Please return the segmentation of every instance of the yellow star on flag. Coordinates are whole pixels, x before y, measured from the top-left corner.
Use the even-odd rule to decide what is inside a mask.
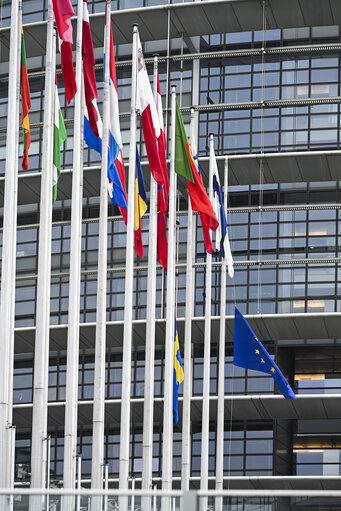
[[[273,367],[271,367],[271,372],[275,372],[275,368]]]
[[[255,351],[256,354],[259,354],[259,350],[257,348]]]
[[[262,358],[261,357],[261,362],[264,363],[265,363],[264,359]]]

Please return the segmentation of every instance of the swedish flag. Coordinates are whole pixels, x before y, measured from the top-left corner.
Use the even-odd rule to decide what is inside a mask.
[[[234,350],[234,365],[263,372],[272,375],[278,386],[285,398],[290,399],[297,399],[289,384],[278,367],[260,342],[239,310],[235,306]]]
[[[174,341],[174,369],[173,392],[173,425],[175,426],[178,422],[179,418],[178,411],[178,390],[180,385],[184,379],[184,375],[181,357],[178,336],[176,320],[175,318]]]

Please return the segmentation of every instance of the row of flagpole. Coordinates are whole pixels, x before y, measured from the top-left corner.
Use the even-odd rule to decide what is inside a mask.
[[[52,169],[55,54],[56,43],[54,34],[52,8],[49,4],[48,18],[42,177],[41,181],[40,228],[38,269],[35,359],[34,373],[31,487],[44,487],[46,456],[45,444],[47,433],[50,281],[51,277],[52,176],[48,169]],[[82,16],[84,4],[82,0],[78,0],[76,59],[76,82],[78,92],[75,96],[70,272],[65,422],[64,487],[73,488],[75,484],[75,464],[77,452],[77,424],[81,243],[82,209],[82,108]],[[110,15],[110,0],[106,0],[105,66],[100,204],[95,355],[95,371],[93,421],[92,488],[101,488],[103,483],[105,408],[106,317],[108,171],[109,103]],[[129,472],[131,359],[132,340],[134,259],[134,195],[136,144],[138,29],[134,26],[133,32],[132,89],[129,162],[128,210],[126,262],[120,450],[120,489],[127,489]],[[176,184],[177,176],[175,170],[176,94],[173,86],[171,98],[171,129],[168,243],[167,304],[165,343],[165,366],[162,473],[163,489],[170,490],[172,486],[172,453],[173,431],[172,411],[175,316],[175,268]],[[6,429],[11,422],[12,364],[6,365],[13,357],[14,325],[15,257],[17,157],[10,154],[7,165],[13,165],[13,174],[6,168],[5,214],[12,221],[4,223],[3,269],[8,268],[8,272],[3,271],[1,313],[10,341],[3,349],[3,385],[0,405],[1,431],[0,449],[6,453]],[[152,481],[153,403],[153,376],[155,341],[156,237],[156,182],[151,178],[151,203],[148,272],[148,295],[146,333],[146,367],[143,454],[143,488],[150,488]],[[191,337],[191,319],[193,315],[193,266],[194,236],[192,207],[189,200],[188,223],[188,245],[186,290],[185,377],[183,411],[183,457],[182,462],[183,486],[188,487],[190,468]],[[211,306],[211,254],[207,255],[206,278],[205,351],[201,488],[207,488],[208,466],[209,412],[209,373]],[[13,64],[9,83],[18,83],[12,52],[18,47],[18,38],[14,41],[19,25],[19,2],[13,2],[12,7],[14,24],[11,33],[11,57]],[[18,91],[13,86],[9,96],[9,105],[14,103],[13,111],[18,114]],[[17,131],[17,122],[8,123],[8,134]],[[154,99],[157,91],[156,75],[157,62],[155,58],[154,75]],[[8,153],[14,146],[18,152],[18,144],[7,144]],[[212,167],[210,163],[210,189],[212,189]],[[191,144],[195,141],[194,129],[191,130]],[[213,137],[210,148],[213,153]]]

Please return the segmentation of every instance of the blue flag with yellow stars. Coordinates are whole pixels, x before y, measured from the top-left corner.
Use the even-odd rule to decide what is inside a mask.
[[[290,399],[296,399],[296,396],[280,370],[256,336],[239,310],[235,306],[234,344],[234,365],[245,368],[263,372],[272,375],[278,386],[285,398]]]

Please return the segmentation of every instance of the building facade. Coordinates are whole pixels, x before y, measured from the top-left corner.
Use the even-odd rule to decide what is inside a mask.
[[[124,155],[128,161],[131,82],[131,24],[138,21],[149,75],[153,74],[152,55],[159,52],[159,71],[168,138],[170,134],[170,101],[166,93],[174,83],[189,135],[190,107],[195,106],[199,161],[208,187],[209,133],[213,133],[220,174],[228,154],[229,197],[228,220],[231,247],[235,263],[235,276],[226,283],[226,334],[224,368],[223,488],[253,486],[256,477],[264,488],[271,488],[276,475],[296,489],[298,481],[313,475],[329,481],[339,478],[341,448],[339,398],[341,387],[341,357],[339,328],[341,279],[339,245],[341,233],[340,188],[341,14],[330,1],[325,12],[319,5],[314,13],[294,0],[284,9],[271,0],[261,4],[253,0],[173,3],[115,0],[112,14]],[[13,422],[16,426],[15,459],[17,486],[30,483],[34,356],[38,266],[40,174],[42,163],[42,126],[44,106],[44,57],[47,2],[23,0],[23,18],[32,105],[30,115],[31,131],[30,168],[24,174],[20,169],[17,216]],[[50,480],[57,485],[63,478],[64,442],[64,414],[66,379],[73,151],[73,104],[67,107],[61,77],[58,73],[59,94],[69,136],[62,150],[62,170],[58,198],[53,208],[49,355],[48,430],[50,437]],[[89,486],[91,475],[99,203],[99,156],[85,146],[81,268],[80,339],[78,378],[78,450],[82,457],[82,482]],[[105,461],[108,465],[110,485],[118,488],[121,408],[126,227],[116,207],[109,205],[108,239],[105,419]],[[195,246],[192,261],[194,281],[191,351],[189,488],[201,488],[203,380],[205,356],[206,255],[199,217],[194,215]],[[130,476],[141,486],[143,467],[143,408],[144,404],[149,215],[142,219],[145,258],[134,260],[133,335],[131,375]],[[270,376],[233,366],[233,312],[236,304],[288,379],[299,399],[294,403],[284,401]],[[165,354],[165,332],[167,276],[159,265],[156,278],[156,317],[152,483],[162,487],[163,410]],[[221,257],[214,253],[212,260],[208,468],[208,488],[216,488],[217,431]],[[176,312],[181,349],[184,353],[185,330],[188,197],[181,185],[177,194],[176,245]],[[3,196],[6,183],[5,172],[8,83],[8,48],[11,2],[1,3],[0,134],[0,245],[2,249]],[[94,39],[100,110],[102,99],[103,19],[104,1],[88,0]],[[181,396],[180,421],[173,431],[173,488],[181,488],[183,435]],[[150,175],[139,123],[137,133],[146,181]]]

